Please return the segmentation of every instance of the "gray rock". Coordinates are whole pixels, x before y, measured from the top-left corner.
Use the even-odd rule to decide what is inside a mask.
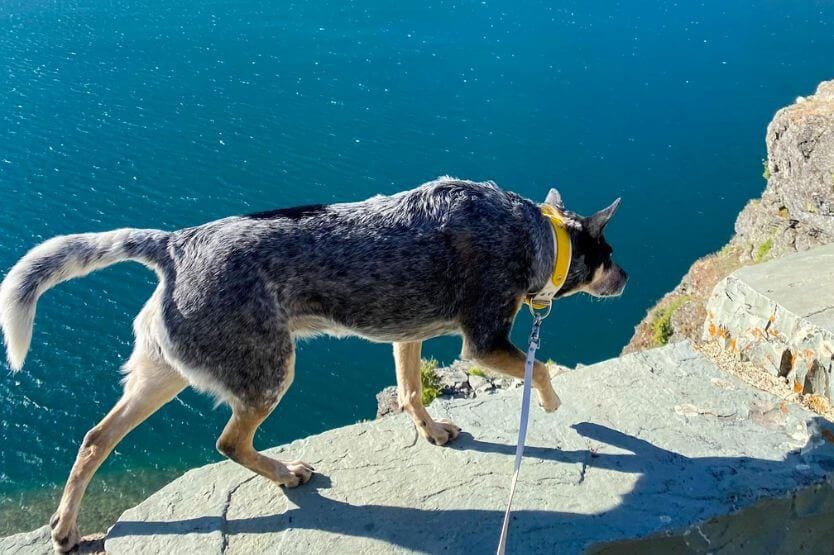
[[[779,200],[793,219],[806,223],[811,227],[822,231],[830,237],[834,236],[834,81],[820,83],[815,95],[804,98],[799,98],[795,104],[779,110],[768,128],[767,135],[769,180],[768,187],[772,193],[773,200]]]
[[[764,368],[774,375],[784,376],[796,384],[796,390],[806,393],[815,393],[834,401],[833,374],[834,364],[834,244],[780,258],[767,263],[741,268],[719,283],[707,304],[707,317],[703,331],[705,339],[717,339],[725,347]]]
[[[392,414],[397,414],[402,412],[398,400],[397,390],[396,386],[388,386],[378,393],[376,395],[377,405],[377,412],[376,417],[379,418]]]
[[[50,526],[44,526],[33,531],[17,534],[0,539],[0,553],[7,555],[55,555],[51,545]]]
[[[441,398],[473,398],[480,394],[488,393],[497,389],[504,389],[518,386],[522,382],[511,378],[490,374],[485,376],[469,373],[475,368],[471,363],[461,360],[455,360],[449,366],[439,367],[434,370],[438,380]],[[396,386],[388,386],[376,395],[377,405],[377,419],[402,412],[398,402]],[[565,367],[554,365],[553,371],[565,371]]]
[[[834,529],[829,525],[834,514],[831,479],[834,445],[822,438],[832,433],[823,420],[793,405],[779,410],[781,418],[764,426],[757,414],[781,401],[719,371],[684,342],[672,346],[611,360],[558,376],[553,382],[564,404],[554,415],[533,409],[525,459],[516,496],[508,549],[511,553],[580,553],[590,549],[605,552],[648,552],[669,541],[696,551],[736,552],[744,540],[757,547],[764,537],[771,552],[787,551],[801,539],[809,553],[834,541]],[[285,491],[232,463],[219,463],[191,471],[122,515],[105,540],[108,553],[380,553],[403,552],[494,553],[507,495],[517,429],[520,390],[514,389],[474,399],[437,400],[429,410],[440,418],[450,418],[466,431],[451,447],[437,448],[420,439],[406,414],[333,430],[268,451],[273,456],[308,461],[319,472],[307,486]]]
[[[49,526],[44,526],[33,531],[17,534],[0,539],[0,554],[5,555],[54,555],[51,542],[51,531]],[[82,537],[81,542],[73,552],[78,555],[91,554],[104,554],[104,534],[98,533]]]
[[[469,396],[471,391],[467,372],[469,365],[460,361],[455,361],[452,365],[435,369],[440,383],[443,394],[455,397],[461,396],[464,397]]]
[[[777,257],[785,253],[804,250],[834,241],[834,81],[822,82],[814,95],[800,98],[793,104],[778,111],[767,128],[767,139],[768,158],[766,163],[768,183],[760,201],[749,202],[737,219],[734,244],[747,247],[751,259],[759,259],[765,250],[767,257]]]
[[[494,389],[491,381],[485,377],[477,375],[469,375],[469,383],[473,390],[478,393],[482,393]]]

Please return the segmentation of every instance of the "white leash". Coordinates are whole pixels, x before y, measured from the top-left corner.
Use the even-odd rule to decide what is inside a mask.
[[[529,418],[530,402],[533,370],[535,362],[535,355],[540,343],[539,334],[542,321],[549,315],[551,306],[549,304],[546,312],[540,313],[530,307],[531,312],[535,319],[533,324],[526,358],[519,429],[515,455],[514,470],[511,483],[510,491],[497,550],[497,555],[505,554],[512,503],[520,470],[524,449]]]

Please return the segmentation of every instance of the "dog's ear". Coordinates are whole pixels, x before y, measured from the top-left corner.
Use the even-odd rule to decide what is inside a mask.
[[[549,191],[545,200],[545,203],[550,205],[558,210],[563,210],[564,206],[561,195],[555,188],[551,188]]]
[[[585,219],[585,226],[592,237],[598,237],[602,235],[603,230],[617,210],[618,207],[621,201],[621,198],[617,198],[610,206]]]

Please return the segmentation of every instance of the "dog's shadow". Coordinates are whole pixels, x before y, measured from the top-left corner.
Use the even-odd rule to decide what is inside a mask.
[[[581,423],[573,426],[579,434],[598,443],[614,446],[629,453],[606,453],[587,450],[569,451],[533,447],[526,450],[528,456],[553,461],[583,464],[586,473],[598,468],[640,475],[633,490],[610,510],[589,513],[536,510],[521,510],[513,513],[513,528],[508,549],[523,538],[523,546],[539,545],[543,549],[553,551],[555,538],[569,546],[571,538],[615,538],[619,529],[654,531],[657,527],[650,519],[664,518],[665,528],[674,529],[689,524],[694,514],[704,521],[712,515],[694,513],[711,504],[694,502],[700,498],[710,499],[719,480],[724,491],[737,491],[740,497],[779,487],[786,489],[785,481],[797,482],[796,465],[810,462],[823,466],[829,472],[834,471],[831,444],[801,455],[797,452],[790,453],[784,461],[777,461],[747,457],[689,457],[660,448],[646,441],[598,424]],[[347,536],[371,538],[416,551],[477,552],[494,550],[503,515],[504,492],[499,496],[501,501],[494,509],[451,509],[436,510],[373,504],[355,505],[326,497],[321,492],[331,487],[330,478],[317,474],[306,486],[285,491],[285,495],[296,507],[274,515],[225,520],[214,516],[167,522],[119,522],[109,531],[108,538],[155,535],[221,532],[228,536],[243,534],[277,534],[286,530],[312,529]],[[465,433],[451,448],[513,455],[516,446],[480,441]],[[575,484],[576,492],[577,496],[594,494],[582,492],[581,484]],[[813,446],[819,446],[820,438],[815,436]]]

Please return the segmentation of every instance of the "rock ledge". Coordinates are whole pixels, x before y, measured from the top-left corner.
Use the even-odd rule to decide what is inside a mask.
[[[834,368],[834,243],[758,265],[741,268],[720,282],[707,303],[707,316],[703,331],[704,339],[717,339],[723,347],[752,362],[771,374],[788,379],[797,393],[817,395],[834,402],[833,376]]]
[[[525,461],[518,488],[508,550],[515,553],[649,552],[660,549],[682,552],[790,552],[802,545],[811,551],[834,542],[834,485],[834,430],[827,421],[726,375],[685,342],[643,353],[633,354],[559,375],[553,381],[565,404],[553,415],[533,409]],[[106,536],[107,553],[209,553],[440,552],[494,553],[512,466],[520,392],[512,388],[479,398],[435,401],[430,410],[461,425],[466,432],[452,446],[440,449],[420,439],[404,414],[337,429],[268,451],[275,456],[304,459],[320,472],[306,487],[284,491],[230,462],[192,470],[124,514]],[[37,553],[38,544],[19,545],[18,553]],[[8,537],[0,550],[14,552]]]

